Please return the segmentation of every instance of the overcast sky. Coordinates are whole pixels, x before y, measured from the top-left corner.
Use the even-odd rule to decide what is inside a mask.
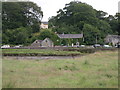
[[[70,2],[75,0],[29,0],[32,1],[36,3],[37,3],[37,5],[41,7],[44,15],[42,21],[48,21],[48,18],[52,16],[56,16],[58,14],[56,12],[60,9],[62,9],[66,6],[64,5]],[[105,12],[106,12],[111,15],[115,15],[118,11],[118,3],[120,0],[76,0],[79,1],[84,2],[92,6],[94,6],[92,7],[98,10],[101,10]]]

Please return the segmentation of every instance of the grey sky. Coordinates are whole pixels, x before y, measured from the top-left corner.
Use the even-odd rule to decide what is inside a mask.
[[[120,2],[119,0],[118,9],[119,14],[120,12]]]
[[[41,6],[44,16],[42,20],[43,21],[48,21],[48,19],[49,17],[57,15],[57,13],[56,13],[59,9],[63,9],[65,6],[65,4],[71,2],[69,1],[74,1],[72,0],[29,0],[34,2],[37,3],[38,6]],[[111,15],[115,15],[118,11],[118,4],[119,0],[76,0],[79,1],[84,2],[92,6],[94,7],[92,8],[96,8],[95,9],[104,11]]]

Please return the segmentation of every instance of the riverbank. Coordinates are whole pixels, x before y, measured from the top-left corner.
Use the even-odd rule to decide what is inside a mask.
[[[116,51],[119,49],[115,48],[63,48],[65,49],[60,50],[62,49],[2,49],[2,55],[5,56],[74,56],[83,55],[87,53],[94,53],[98,51]]]
[[[2,51],[2,55],[5,56],[72,56],[73,55],[74,56],[83,54],[77,51],[67,51],[59,50],[45,49],[3,49]]]

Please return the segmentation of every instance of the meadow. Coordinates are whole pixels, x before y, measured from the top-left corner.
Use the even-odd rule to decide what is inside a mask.
[[[117,88],[118,86],[118,51],[101,51],[99,52],[95,52],[95,53],[84,56],[79,57],[72,59],[51,60],[38,60],[40,59],[32,60],[16,60],[11,58],[3,57],[3,88]]]

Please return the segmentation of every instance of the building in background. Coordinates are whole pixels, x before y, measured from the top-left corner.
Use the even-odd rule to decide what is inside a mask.
[[[106,35],[105,42],[106,43],[108,43],[113,45],[114,46],[118,45],[119,43],[120,45],[120,36],[118,35],[108,35],[107,37]]]
[[[53,47],[54,45],[53,41],[51,39],[47,38],[43,39],[45,40],[35,40],[31,45],[31,47]]]
[[[52,40],[48,38],[45,38],[42,42],[42,44],[41,42],[42,47],[54,47],[54,44]]]
[[[48,29],[48,22],[41,22],[40,28],[43,29]]]
[[[77,39],[77,41],[76,41],[76,46],[79,46],[80,45],[80,41],[79,41],[80,38],[82,38],[82,39],[85,38],[83,37],[83,33],[82,34],[65,34],[63,33],[63,34],[57,34],[58,37],[61,39],[61,43],[63,39]],[[71,45],[74,46],[73,41]],[[68,43],[68,46],[69,46],[69,43]],[[73,40],[74,41],[74,40]],[[83,40],[84,41],[84,40]],[[69,42],[69,41],[68,42]]]
[[[66,34],[62,33],[64,34],[58,34],[56,35],[60,38],[83,38],[83,34]]]

